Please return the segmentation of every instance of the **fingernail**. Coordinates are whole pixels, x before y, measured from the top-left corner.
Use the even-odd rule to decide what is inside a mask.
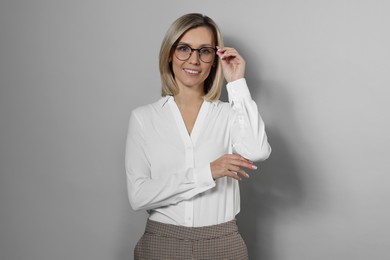
[[[256,165],[252,165],[252,168],[256,170],[258,167]]]

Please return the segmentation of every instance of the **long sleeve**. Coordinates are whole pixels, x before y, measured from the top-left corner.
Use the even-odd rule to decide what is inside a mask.
[[[233,152],[239,154],[252,161],[265,160],[271,151],[264,128],[264,123],[259,114],[257,106],[251,97],[244,78],[228,84],[229,103],[204,101],[198,115],[191,134],[189,135],[179,110],[172,96],[163,97],[156,102],[134,109],[130,116],[126,143],[125,162],[126,177],[129,201],[131,206],[134,210],[147,210],[151,220],[169,224],[197,227],[219,224],[232,220],[240,210],[239,183],[231,178],[221,178],[214,182],[211,174],[210,163],[225,154]]]
[[[233,152],[239,154],[248,159],[254,161],[262,161],[268,158],[271,152],[271,148],[268,142],[264,123],[258,111],[258,108],[256,104],[252,99],[245,79],[243,78],[227,84],[227,88],[229,97],[229,102],[232,108],[232,112],[231,119],[232,123],[231,128]]]
[[[151,170],[151,163],[145,134],[147,130],[143,124],[142,118],[137,116],[134,110],[130,117],[126,146],[125,162],[128,192],[130,204],[134,210],[145,209],[153,209],[176,204],[181,201],[189,199],[196,195],[214,187],[215,183],[211,176],[210,166],[206,165],[196,168],[188,168],[181,171],[172,170],[172,173],[162,176],[158,176],[152,177]]]

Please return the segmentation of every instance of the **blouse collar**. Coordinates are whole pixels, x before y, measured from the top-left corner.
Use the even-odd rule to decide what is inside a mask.
[[[161,98],[159,102],[161,108],[162,108],[168,103],[174,101],[174,100],[173,96],[168,95],[166,96]],[[216,106],[221,102],[218,100],[215,101],[207,101],[210,103]]]

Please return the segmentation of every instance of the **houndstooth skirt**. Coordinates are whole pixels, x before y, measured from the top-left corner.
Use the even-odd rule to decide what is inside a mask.
[[[248,254],[246,245],[238,231],[236,220],[234,220],[221,224],[203,227],[188,227],[166,224],[150,220],[148,220],[146,226],[145,232],[137,244],[134,250],[134,260],[146,259],[156,260],[154,259],[165,260],[181,259],[180,260],[190,259],[229,260],[227,259],[238,260],[248,260]]]

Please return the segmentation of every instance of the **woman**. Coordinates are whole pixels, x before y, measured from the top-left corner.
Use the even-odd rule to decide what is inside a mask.
[[[267,159],[271,151],[264,128],[264,123],[258,112],[256,103],[252,99],[244,78],[245,68],[245,61],[234,48],[223,47],[221,34],[215,22],[208,17],[200,14],[188,14],[176,19],[167,32],[161,46],[159,63],[162,83],[162,97],[158,102],[132,110],[130,118],[126,148],[126,169],[129,198],[132,208],[136,210],[145,209],[149,214],[145,232],[135,248],[134,255],[135,259],[248,259],[246,245],[237,230],[235,218],[240,209],[239,185],[237,181],[250,176],[243,169],[257,169],[253,162]],[[218,101],[224,77],[228,83],[227,88],[230,103]]]

